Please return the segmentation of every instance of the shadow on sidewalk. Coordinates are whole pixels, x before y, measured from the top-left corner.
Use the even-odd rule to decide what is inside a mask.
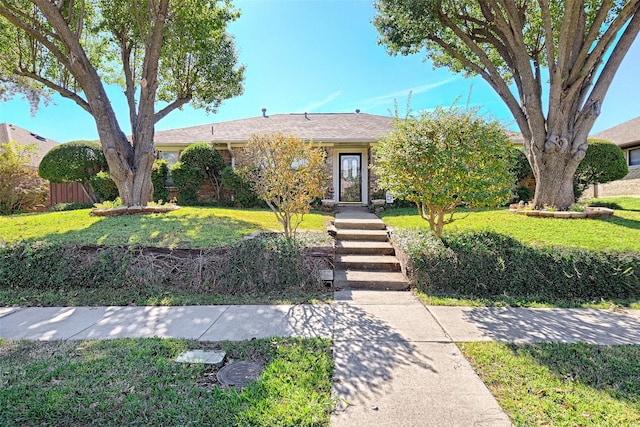
[[[523,343],[548,342],[557,342],[570,343],[583,342],[593,344],[640,344],[640,319],[629,315],[602,310],[578,309],[535,309],[484,307],[479,307],[465,310],[463,320],[472,322],[487,336],[497,341]]]

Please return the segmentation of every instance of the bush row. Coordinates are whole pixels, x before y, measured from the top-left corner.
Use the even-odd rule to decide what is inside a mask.
[[[499,299],[506,296],[540,302],[569,301],[597,301],[601,299],[626,300],[640,298],[640,253],[631,252],[593,251],[572,248],[552,247],[528,247],[510,237],[493,232],[469,232],[445,235],[441,242],[434,238],[425,230],[400,230],[394,233],[394,239],[408,258],[408,273],[416,282],[417,287],[424,292],[468,298],[478,298]]]
[[[264,234],[252,239],[244,240],[230,247],[206,249],[195,251],[176,250],[172,252],[161,249],[129,246],[87,247],[61,245],[44,242],[21,242],[0,248],[0,289],[25,288],[40,290],[50,290],[82,288],[110,288],[116,292],[119,288],[167,285],[198,292],[215,292],[239,294],[254,294],[258,292],[273,292],[292,287],[300,289],[318,289],[322,286],[319,270],[326,267],[325,260],[305,255],[300,243],[288,241],[278,234]]]

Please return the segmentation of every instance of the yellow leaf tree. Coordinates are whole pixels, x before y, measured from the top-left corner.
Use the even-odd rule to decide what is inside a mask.
[[[277,134],[256,134],[251,136],[239,159],[239,173],[250,181],[258,197],[266,202],[282,225],[287,238],[293,237],[305,214],[310,211],[312,201],[325,193],[328,177],[325,167],[326,153],[320,148],[292,135]]]

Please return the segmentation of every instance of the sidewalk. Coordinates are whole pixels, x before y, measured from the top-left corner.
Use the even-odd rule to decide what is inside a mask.
[[[138,307],[0,308],[0,338],[41,340],[94,339],[130,337],[176,337],[210,341],[225,340],[242,340],[272,336],[319,336],[334,339],[334,393],[339,403],[332,419],[332,426],[387,425],[454,426],[478,425],[493,426],[510,425],[510,421],[459,351],[454,342],[467,341],[541,342],[584,342],[596,344],[640,344],[640,311],[615,312],[603,310],[567,309],[532,309],[473,307],[424,307],[410,292],[358,291],[340,291],[335,294],[335,303],[328,305]]]

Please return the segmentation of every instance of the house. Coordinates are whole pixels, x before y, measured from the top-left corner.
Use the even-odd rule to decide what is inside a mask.
[[[331,199],[340,204],[366,205],[377,190],[375,175],[369,165],[373,162],[372,155],[377,141],[393,130],[394,118],[390,117],[362,113],[358,110],[354,113],[310,113],[269,115],[264,108],[261,116],[250,118],[224,122],[156,132],[154,141],[158,157],[166,160],[171,164],[177,162],[181,152],[189,145],[196,142],[209,142],[219,151],[227,163],[233,166],[238,152],[253,134],[262,133],[278,133],[291,134],[304,140],[314,142],[324,149],[327,155],[326,166],[331,178],[327,185],[326,199]]]
[[[15,141],[22,146],[35,145],[35,150],[34,155],[30,158],[29,167],[37,171],[43,157],[53,148],[60,144],[55,141],[9,123],[0,123],[0,145],[11,141]],[[79,183],[59,184],[49,183],[49,193],[46,203],[46,207],[48,208],[58,203],[90,203],[90,201],[84,193]]]
[[[600,197],[613,196],[640,196],[640,117],[638,117],[590,136],[590,138],[606,140],[615,143],[623,150],[629,169],[629,173],[623,179],[605,184],[598,184],[598,194]]]
[[[47,152],[59,144],[57,142],[34,133],[9,123],[0,123],[0,144],[4,144],[10,141],[15,141],[21,146],[35,145],[35,151],[33,156],[31,156],[28,167],[36,171],[42,159]]]

